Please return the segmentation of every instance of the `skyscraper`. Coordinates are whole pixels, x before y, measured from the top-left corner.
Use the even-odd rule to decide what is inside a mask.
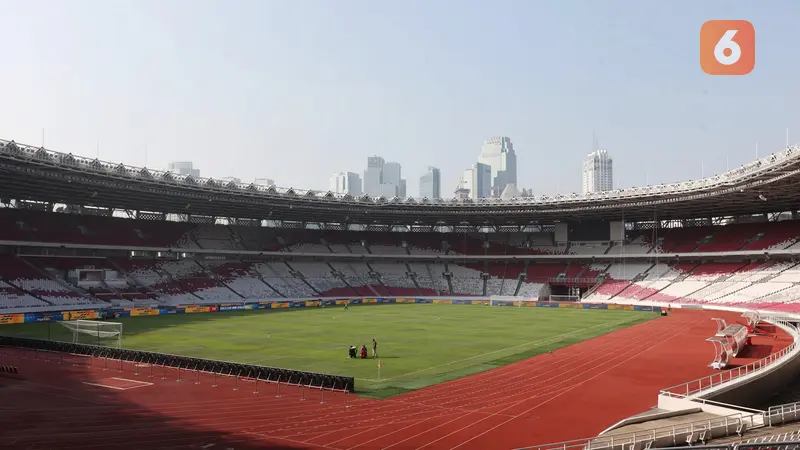
[[[455,193],[456,198],[463,199],[471,198],[473,172],[471,168],[464,171],[460,177],[458,184],[456,188]]]
[[[401,190],[401,167],[399,163],[395,162],[386,162],[384,165],[382,175],[382,195],[387,198],[398,197],[403,197]]]
[[[382,195],[381,190],[382,178],[382,174],[385,161],[382,157],[377,156],[368,157],[368,163],[367,168],[364,173],[363,188],[364,193],[371,196],[378,197]]]
[[[490,197],[492,192],[492,168],[487,164],[476,162],[471,169],[471,198],[473,199]]]
[[[432,166],[428,168],[426,173],[420,177],[419,192],[419,196],[423,198],[434,199],[441,198],[441,177],[439,169]]]
[[[364,192],[369,195],[375,197],[383,196],[387,198],[402,197],[406,197],[406,180],[401,177],[401,165],[396,162],[386,162],[382,157],[374,156],[368,158],[368,165],[367,169],[364,173]]]
[[[491,181],[490,195],[494,197],[500,197],[505,188],[509,184],[517,184],[517,164],[516,155],[510,137],[492,137],[485,140],[482,147],[478,162],[490,166],[491,170]]]
[[[609,191],[613,189],[613,162],[606,149],[601,149],[589,154],[583,162],[582,171],[582,181],[583,193]]]
[[[348,194],[352,196],[358,196],[362,194],[362,181],[359,175],[353,172],[345,172],[343,173],[336,173],[331,177],[329,189],[332,192],[340,194]]]

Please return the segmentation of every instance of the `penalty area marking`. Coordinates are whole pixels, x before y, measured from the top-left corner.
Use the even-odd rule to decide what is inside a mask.
[[[104,383],[82,382],[83,384],[111,389],[124,391],[153,385],[153,383],[116,377],[106,378],[107,379],[97,380]]]

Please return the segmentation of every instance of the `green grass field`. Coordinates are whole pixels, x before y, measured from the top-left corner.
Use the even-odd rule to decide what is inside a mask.
[[[347,312],[340,307],[286,310],[263,310],[209,314],[182,314],[119,319],[124,324],[123,346],[128,348],[350,376],[356,377],[356,391],[365,396],[384,398],[490,369],[652,319],[656,314],[639,311],[501,307],[425,304],[351,306]],[[0,334],[70,341],[73,335],[57,322],[2,326]],[[372,338],[377,340],[382,367],[379,380],[377,363],[374,359],[354,360],[347,358],[348,346],[366,344],[369,349]],[[81,342],[92,343],[93,338],[87,335]]]

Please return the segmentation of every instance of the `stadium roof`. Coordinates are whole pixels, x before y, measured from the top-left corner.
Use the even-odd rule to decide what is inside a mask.
[[[233,183],[102,161],[0,140],[0,196],[4,200],[13,199],[141,211],[221,217],[297,221],[302,222],[397,225],[520,225],[571,220],[652,220],[655,215],[661,220],[732,216],[789,211],[800,209],[800,147],[794,146],[722,174],[700,180],[595,193],[504,199],[437,199],[352,197],[328,192]]]

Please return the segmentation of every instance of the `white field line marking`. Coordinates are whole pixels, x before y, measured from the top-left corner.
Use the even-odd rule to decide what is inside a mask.
[[[86,382],[82,382],[83,384],[88,385],[100,387],[117,390],[121,390],[123,391],[128,389],[114,386],[97,383]]]
[[[100,383],[82,382],[82,384],[106,388],[116,390],[124,391],[153,385],[153,383],[116,377],[112,377],[109,379],[114,380],[134,383],[138,384],[134,386],[124,387],[113,386]]]
[[[557,341],[561,339],[575,334],[579,334],[598,327],[606,327],[610,328],[630,322],[632,322],[637,319],[627,319],[619,322],[600,324],[549,337],[535,341],[531,341],[513,346],[492,351],[453,361],[406,373],[388,378],[382,378],[381,380],[363,379],[365,381],[390,381],[399,378],[454,364],[506,351],[521,347],[532,345],[535,347]]]
[[[129,382],[139,384],[145,386],[149,386],[153,385],[153,383],[136,380],[129,379],[116,377],[112,377],[111,379],[121,381]]]

